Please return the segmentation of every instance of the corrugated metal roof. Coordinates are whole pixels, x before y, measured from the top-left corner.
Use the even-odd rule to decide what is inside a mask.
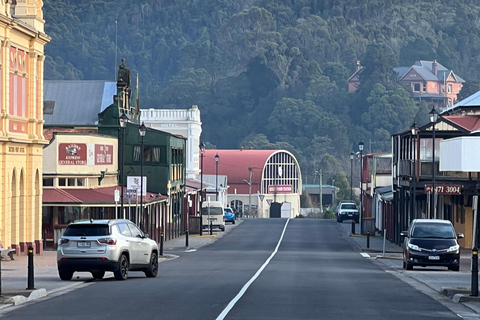
[[[480,105],[480,91],[479,91],[474,94],[470,96],[448,108],[443,111],[442,113],[448,113],[456,109],[472,107],[479,107]]]
[[[228,176],[229,193],[249,194],[249,186],[244,180],[249,180],[249,167],[253,168],[252,181],[252,193],[260,192],[261,185],[262,171],[269,158],[275,154],[283,152],[290,153],[284,150],[259,150],[247,149],[225,150],[218,150],[205,150],[203,161],[203,173],[209,175],[216,175],[216,170],[215,155],[219,154],[218,174]]]
[[[72,204],[87,206],[101,205],[106,206],[115,206],[114,197],[115,188],[120,190],[120,187],[114,187],[106,187],[91,189],[72,189],[43,188],[43,205],[48,204],[48,205],[57,204],[67,204],[74,205]],[[167,197],[164,195],[160,195],[153,193],[147,192],[147,195],[143,199],[143,203],[148,203],[156,201],[165,201]],[[136,198],[131,199],[131,203],[136,203]],[[124,205],[129,202],[125,198]]]
[[[461,83],[465,82],[465,80],[453,73],[453,71],[446,68],[444,66],[437,62],[437,75],[434,74],[432,69],[433,61],[427,61],[422,60],[414,62],[416,63],[410,67],[398,67],[393,69],[398,73],[398,79],[403,77],[410,69],[414,69],[423,79],[430,81],[441,81],[448,78],[450,74],[453,74],[457,81]]]
[[[83,81],[79,80],[65,81],[49,80],[44,82],[44,101],[54,101],[53,114],[44,113],[45,125],[92,125],[98,123],[98,118],[97,114],[113,103],[113,97],[116,93],[116,82],[99,80]]]
[[[470,131],[471,132],[480,130],[480,117],[477,115],[461,115],[457,116],[443,116],[443,119],[444,118],[466,130]]]

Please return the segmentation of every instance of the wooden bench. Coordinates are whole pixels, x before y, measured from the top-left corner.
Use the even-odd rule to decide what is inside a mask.
[[[8,249],[0,248],[0,255],[2,259],[7,259],[8,256],[11,259],[9,260],[14,260],[13,253],[17,250],[13,249]]]

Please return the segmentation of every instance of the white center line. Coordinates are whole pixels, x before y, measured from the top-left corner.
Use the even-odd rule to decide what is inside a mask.
[[[254,275],[243,287],[239,292],[230,302],[227,306],[222,312],[215,320],[223,320],[234,306],[241,298],[245,293],[249,287],[258,277],[266,267],[277,252],[282,241],[288,224],[290,220],[290,217],[286,223],[280,238],[275,249],[270,256]]]
[[[368,258],[371,256],[367,253],[360,253],[363,257]]]

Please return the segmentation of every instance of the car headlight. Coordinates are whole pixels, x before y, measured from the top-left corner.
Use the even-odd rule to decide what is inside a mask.
[[[459,245],[454,245],[456,246],[452,246],[446,251],[449,252],[457,252],[459,249]]]
[[[409,243],[408,244],[408,248],[413,249],[411,250],[421,251],[421,249],[416,245]]]

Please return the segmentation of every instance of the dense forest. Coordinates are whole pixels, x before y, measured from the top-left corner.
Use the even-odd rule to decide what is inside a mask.
[[[419,124],[426,124],[431,106],[415,104],[408,91],[397,83],[393,67],[413,65],[417,60],[436,60],[466,80],[460,100],[479,90],[480,60],[480,6],[474,0],[323,0],[133,0],[44,0],[44,17],[46,21],[46,33],[53,39],[46,47],[45,80],[114,80],[120,59],[124,58],[133,75],[139,74],[141,108],[189,108],[193,105],[199,105],[203,124],[202,138],[211,148],[232,149],[242,146],[263,149],[287,149],[300,161],[304,183],[316,182],[315,170],[322,169],[328,184],[339,171],[350,172],[350,151],[356,151],[359,140],[365,141],[367,152],[390,151],[391,134],[408,129],[415,120]],[[354,93],[347,93],[347,80],[353,72],[358,60],[365,67],[359,89]]]

